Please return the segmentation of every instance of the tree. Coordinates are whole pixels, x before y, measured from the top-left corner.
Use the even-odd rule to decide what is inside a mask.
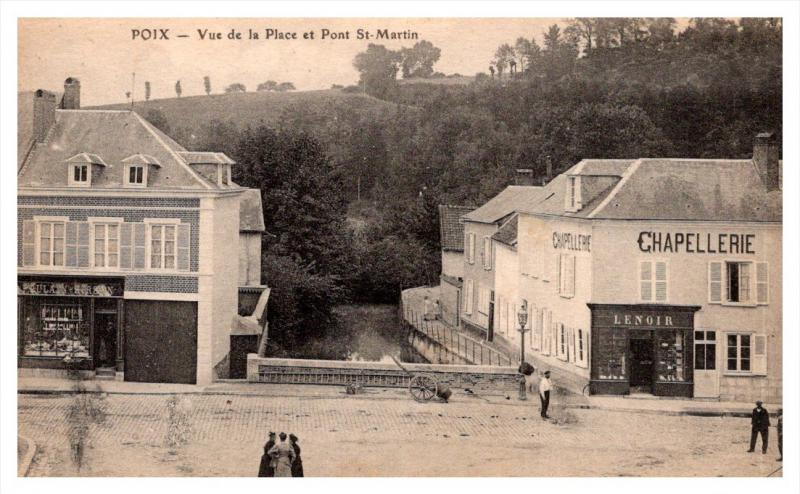
[[[246,92],[246,87],[244,84],[240,83],[232,83],[225,88],[225,93],[237,93],[241,92],[242,93]]]
[[[674,40],[674,31],[676,24],[676,20],[673,18],[651,18],[647,27],[649,35],[648,36],[648,43],[652,46],[658,49],[663,49],[666,45]]]
[[[145,100],[148,102],[151,96],[151,85],[149,81],[145,81]]]
[[[411,78],[415,77],[426,78],[430,77],[434,74],[433,66],[439,59],[441,54],[441,50],[428,41],[422,40],[414,45],[412,48],[404,48],[400,51],[402,71],[402,78]]]
[[[509,44],[505,43],[499,46],[495,54],[494,63],[497,69],[499,78],[502,78],[502,75],[506,67],[510,65],[510,62],[514,61],[516,54],[513,48]]]
[[[275,91],[277,91],[281,92],[294,90],[296,89],[293,83],[289,82],[282,82],[275,87]]]
[[[257,91],[274,91],[276,88],[278,84],[275,80],[269,80],[258,84],[257,89]]]
[[[147,111],[145,118],[148,122],[166,134],[171,134],[171,128],[164,114],[159,110],[154,108]]]
[[[399,69],[398,65],[402,57],[399,52],[389,50],[384,45],[369,44],[366,51],[356,55],[353,64],[360,75],[359,82],[365,93],[381,98],[387,99],[395,93],[397,88],[396,76]]]
[[[594,44],[598,20],[594,18],[575,18],[570,20],[569,26],[565,29],[565,35],[569,37],[576,42],[582,42],[584,49],[584,54],[587,56],[591,56]]]
[[[180,98],[182,93],[182,89],[180,80],[178,80],[175,85],[175,91],[178,98]]]
[[[204,83],[204,88],[207,95],[210,95],[211,91],[211,84],[210,77],[206,75],[203,79]]]

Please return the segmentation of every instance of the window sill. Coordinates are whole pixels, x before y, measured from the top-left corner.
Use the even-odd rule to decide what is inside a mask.
[[[729,371],[725,371],[721,374],[726,377],[766,377],[766,375],[762,374],[757,374],[750,372],[739,372]]]

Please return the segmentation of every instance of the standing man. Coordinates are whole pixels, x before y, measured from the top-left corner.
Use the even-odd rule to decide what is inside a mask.
[[[778,415],[777,426],[776,426],[778,437],[778,445],[780,457],[776,461],[782,461],[782,409],[778,409]]]
[[[549,417],[547,414],[550,398],[550,393],[552,388],[552,384],[550,380],[550,370],[544,372],[544,376],[539,383],[539,394],[541,402],[541,415],[542,419],[548,419]]]
[[[756,408],[754,408],[752,412],[751,427],[752,425],[750,447],[748,452],[754,452],[758,434],[761,433],[762,443],[762,454],[766,454],[768,446],[768,434],[770,423],[768,411],[762,407],[763,403],[760,399],[756,403]]]

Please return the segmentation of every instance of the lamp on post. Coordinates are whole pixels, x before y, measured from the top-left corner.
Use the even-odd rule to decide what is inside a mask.
[[[529,330],[526,328],[528,317],[527,304],[524,300],[517,315],[518,317],[519,327],[518,332],[519,330],[521,336],[520,351],[521,349],[520,358],[521,363],[525,362],[525,333]]]
[[[519,369],[520,375],[519,400],[523,401],[527,399],[526,391],[526,375],[530,373],[525,371],[527,367],[525,361],[525,336],[528,317],[527,306],[527,302],[524,300],[517,315],[519,324],[519,331],[521,336],[520,345],[520,365]]]

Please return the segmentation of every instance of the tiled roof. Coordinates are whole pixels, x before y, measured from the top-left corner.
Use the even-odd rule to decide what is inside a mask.
[[[499,221],[518,210],[533,207],[543,196],[544,187],[534,186],[509,186],[496,196],[483,205],[472,212],[464,216],[465,221],[484,223],[494,223]]]
[[[217,152],[179,152],[180,156],[189,164],[236,164],[233,160],[223,153]]]
[[[510,218],[492,235],[492,239],[509,246],[515,247],[517,243],[518,221],[518,215],[515,214]]]
[[[138,153],[122,160],[121,162],[125,164],[134,165],[151,165],[161,168],[161,163],[154,157],[149,155]]]
[[[439,205],[440,234],[441,244],[441,249],[447,251],[454,251],[463,252],[464,232],[464,226],[461,217],[475,209],[474,207],[462,206]]]
[[[67,177],[65,161],[81,153],[89,153],[99,156],[108,166],[92,177],[92,188],[113,188],[122,186],[124,169],[121,161],[139,153],[146,154],[158,161],[163,167],[149,174],[148,189],[202,189],[215,188],[214,184],[202,179],[178,154],[186,150],[133,111],[84,110],[56,110],[55,122],[49,132],[45,142],[34,145],[18,174],[18,185],[24,187],[56,187],[67,186]]]
[[[240,196],[240,211],[239,215],[240,223],[240,231],[255,232],[265,232],[265,227],[262,207],[261,192],[259,189],[246,189]]]
[[[67,163],[82,164],[93,164],[103,166],[108,166],[102,158],[95,154],[91,153],[80,153],[64,161]]]
[[[612,173],[600,173],[592,163],[598,160],[583,160],[544,186],[543,200],[521,211],[527,213],[602,219],[649,219],[658,220],[782,222],[781,191],[768,192],[751,160],[656,158],[644,158],[636,160],[606,160],[603,171]],[[624,168],[614,185],[602,191],[575,213],[566,212],[564,207],[568,175],[616,175],[620,168]]]

